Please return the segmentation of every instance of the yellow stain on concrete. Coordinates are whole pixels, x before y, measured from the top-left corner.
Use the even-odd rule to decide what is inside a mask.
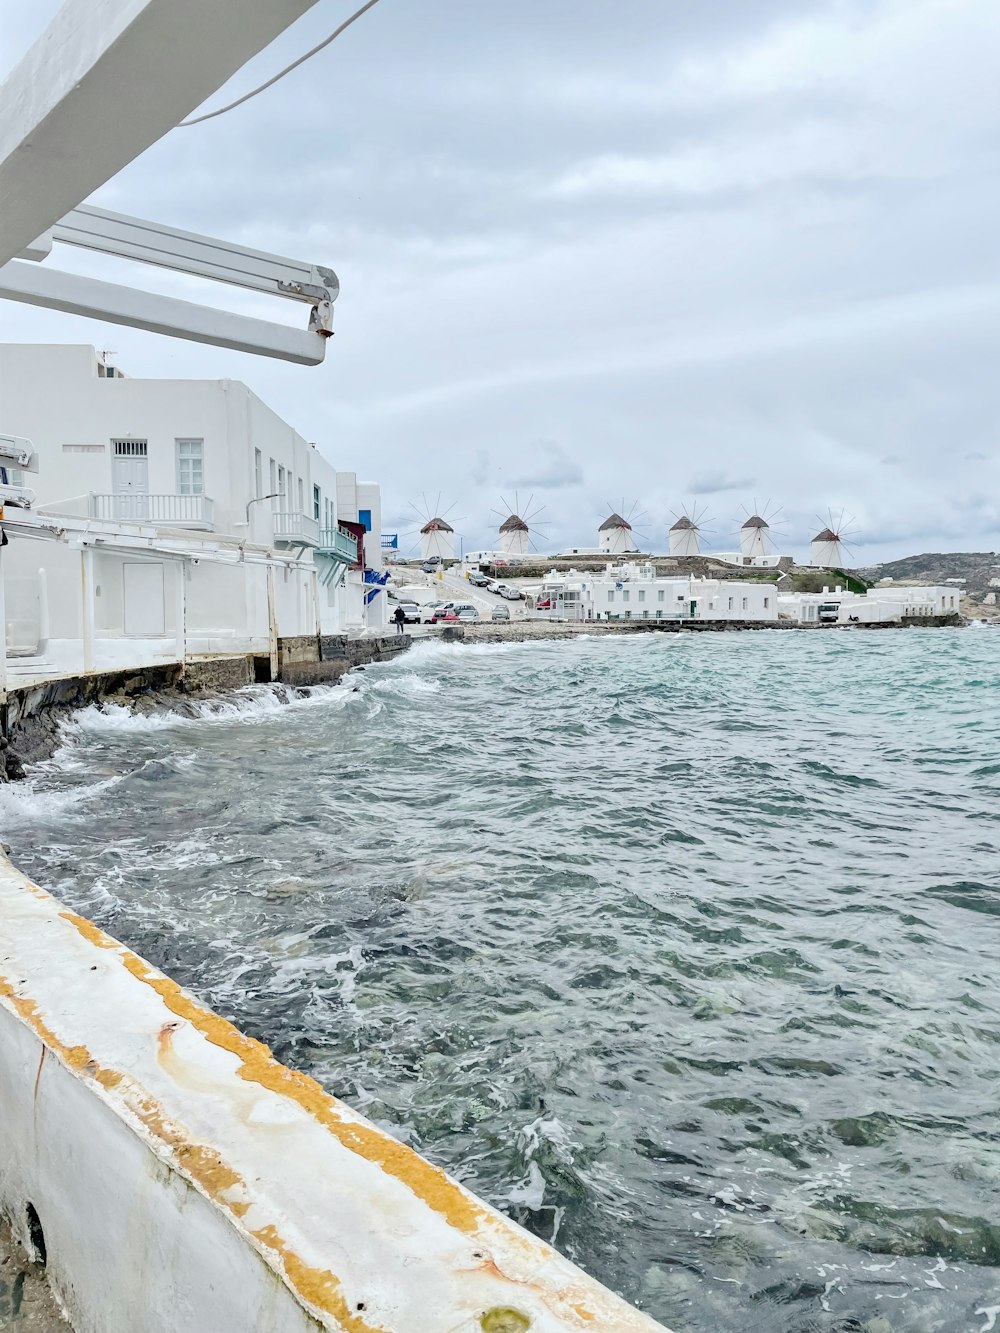
[[[170,1011],[191,1024],[207,1041],[238,1058],[240,1078],[294,1101],[350,1151],[376,1165],[398,1181],[460,1233],[473,1237],[497,1227],[497,1216],[464,1191],[441,1170],[372,1126],[357,1122],[314,1079],[277,1063],[267,1045],[245,1035],[85,918],[66,910],[59,914],[96,948],[113,952],[130,974],[154,991]],[[164,1116],[158,1104],[129,1084],[125,1074],[98,1066],[85,1046],[66,1046],[44,1021],[35,1002],[19,994],[11,982],[0,975],[0,993],[46,1045],[69,1066],[91,1078],[107,1090],[118,1089],[132,1112],[168,1151],[177,1165],[205,1194],[237,1219],[248,1213],[246,1182],[211,1148],[190,1141],[184,1130]],[[306,1304],[334,1317],[345,1333],[387,1333],[362,1317],[362,1309],[347,1303],[340,1280],[332,1272],[308,1265],[271,1225],[248,1233],[272,1254],[291,1287]],[[475,1269],[508,1284],[528,1288],[554,1313],[584,1328],[599,1316],[589,1305],[585,1289],[567,1285],[560,1289],[505,1274],[485,1251]],[[504,1241],[535,1257],[548,1248],[523,1236],[512,1226],[504,1229]],[[166,1023],[157,1034],[158,1055],[169,1065],[172,1056],[171,1039],[178,1024]],[[494,1307],[494,1312],[524,1320],[529,1317],[511,1307]],[[51,896],[28,882],[33,893],[52,902]]]

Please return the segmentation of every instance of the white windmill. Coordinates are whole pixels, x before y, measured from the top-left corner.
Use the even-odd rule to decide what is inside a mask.
[[[544,506],[531,510],[533,496],[529,496],[528,502],[524,507],[522,516],[517,494],[515,494],[515,502],[512,508],[502,496],[503,511],[491,511],[502,519],[498,529],[500,551],[506,558],[517,558],[525,556],[533,549],[532,535],[541,535],[531,524],[543,510]]]
[[[705,516],[704,507],[699,514],[696,506],[692,506],[690,512],[685,508],[675,515],[675,521],[669,529],[668,538],[668,546],[669,554],[674,557],[693,557],[701,554],[700,540]]]
[[[637,514],[638,501],[627,510],[623,498],[620,512],[608,506],[613,511],[601,524],[598,531],[598,546],[601,554],[622,555],[636,552],[640,549],[636,541],[636,534],[633,523],[644,518],[645,514]]]
[[[821,517],[820,522],[825,524],[813,538],[810,545],[810,565],[838,569],[845,565],[851,553],[846,538],[855,535],[856,529],[853,519],[848,518],[842,509],[839,519],[835,519],[832,510],[828,510],[828,517],[825,522]]]
[[[766,504],[762,509],[758,509],[755,499],[753,512],[743,509],[747,516],[740,529],[740,555],[742,564],[773,563],[775,550],[772,534],[772,524],[780,509],[771,511],[769,516],[770,503]]]
[[[455,501],[442,510],[440,492],[434,506],[430,507],[425,494],[421,496],[421,506],[410,501],[410,506],[421,522],[416,532],[407,534],[416,536],[414,550],[418,545],[420,559],[425,562],[453,561],[456,557],[456,530],[448,518],[455,506]]]

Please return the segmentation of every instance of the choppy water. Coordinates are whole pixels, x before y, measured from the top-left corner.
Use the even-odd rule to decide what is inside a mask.
[[[115,710],[82,714],[59,756],[27,785],[0,793],[2,824],[21,867],[333,1090],[677,1330],[989,1330],[1000,1313],[1000,881],[997,852],[1000,814],[1000,633],[975,630],[651,636],[477,648],[423,645],[404,658],[282,709],[261,689],[201,721],[138,720]]]

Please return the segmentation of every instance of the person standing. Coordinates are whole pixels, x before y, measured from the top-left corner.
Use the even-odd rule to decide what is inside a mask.
[[[405,631],[405,615],[402,606],[397,605],[394,614],[394,618],[396,625],[396,630],[397,634],[403,634]]]

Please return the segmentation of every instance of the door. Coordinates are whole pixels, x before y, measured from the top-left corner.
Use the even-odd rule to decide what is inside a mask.
[[[164,567],[161,563],[127,562],[123,564],[124,617],[123,626],[125,635],[141,638],[159,637],[165,633],[164,578]]]
[[[113,505],[114,518],[122,520],[146,520],[149,516],[148,485],[148,441],[140,439],[118,439],[113,441],[112,471]]]

